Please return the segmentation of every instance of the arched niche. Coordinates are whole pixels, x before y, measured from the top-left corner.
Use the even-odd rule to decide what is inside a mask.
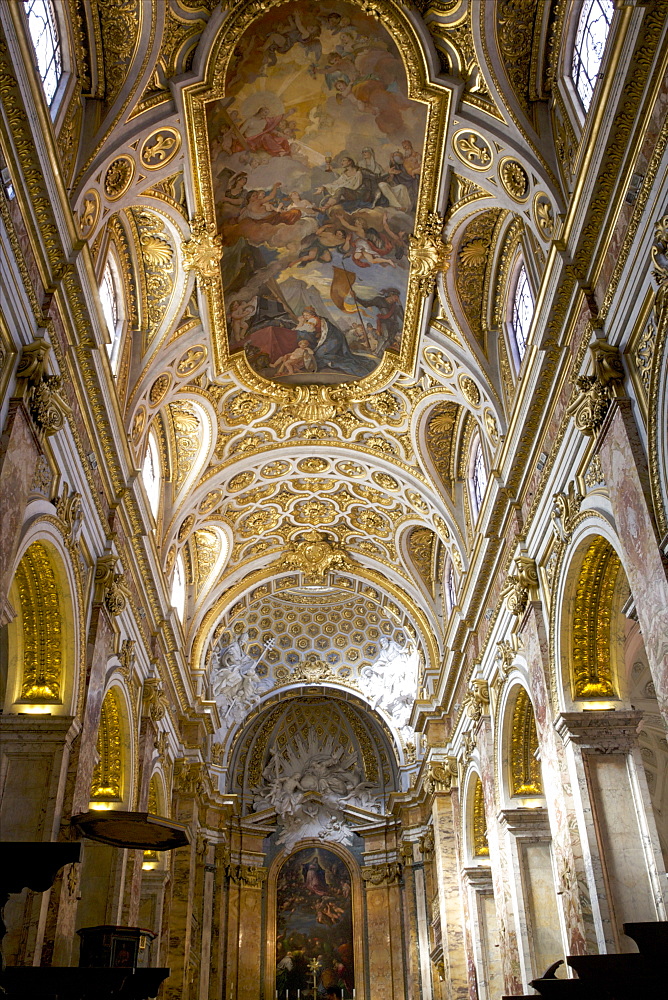
[[[499,762],[500,772],[499,776],[504,800],[509,808],[535,807],[544,803],[543,780],[538,752],[539,746],[533,703],[527,687],[522,682],[511,677],[500,708],[501,715],[500,738],[501,753]]]
[[[5,712],[46,715],[74,715],[78,674],[78,646],[73,603],[74,585],[64,559],[51,538],[41,535],[27,546],[18,564],[9,594],[10,603],[17,615],[7,627],[6,667],[4,700]]]
[[[281,760],[290,765],[293,774],[305,774],[307,761],[315,756],[336,755],[350,773],[356,773],[378,802],[377,812],[382,816],[387,795],[399,788],[396,755],[391,734],[386,724],[359,699],[323,686],[316,694],[311,686],[306,694],[303,689],[294,689],[265,702],[236,736],[229,755],[228,785],[227,792],[240,796],[241,810],[244,815],[264,810],[280,818],[280,807],[266,794],[268,780],[272,779],[277,766],[281,775]]]
[[[476,865],[489,863],[489,846],[487,840],[487,826],[482,779],[478,770],[473,766],[469,771],[464,786],[464,841],[467,863]]]
[[[132,714],[126,692],[118,684],[112,683],[102,702],[96,745],[96,761],[91,782],[90,805],[91,809],[131,809],[133,804],[133,743],[131,723]]]
[[[566,708],[591,703],[601,708],[624,699],[624,609],[629,599],[629,586],[617,551],[607,533],[593,533],[590,528],[575,543],[564,578],[562,602],[559,610],[558,629],[561,657],[561,678]]]
[[[299,843],[292,852],[282,852],[273,860],[268,876],[267,945],[265,963],[265,996],[285,996],[285,989],[294,998],[298,989],[305,993],[314,982],[307,963],[314,958],[320,960],[321,967],[317,974],[319,990],[335,985],[341,986],[350,997],[354,988],[358,997],[363,997],[366,978],[364,966],[362,888],[359,864],[351,853],[339,844],[309,838]],[[285,968],[291,963],[285,960],[291,951],[292,970]],[[301,929],[291,929],[298,922]],[[303,957],[294,953],[304,951]]]

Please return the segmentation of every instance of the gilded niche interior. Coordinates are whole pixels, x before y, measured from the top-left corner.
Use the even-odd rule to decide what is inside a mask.
[[[82,841],[80,858],[59,870],[49,893],[13,893],[4,910],[2,990],[21,998],[92,977],[79,943],[99,927],[125,938],[99,964],[118,965],[136,934],[135,989],[165,1000],[491,1000],[556,989],[549,967],[569,990],[576,961],[635,950],[625,924],[666,925],[668,842],[667,660],[668,352],[668,2],[590,0],[29,0],[0,4],[0,814],[2,840],[31,842],[36,854]]]

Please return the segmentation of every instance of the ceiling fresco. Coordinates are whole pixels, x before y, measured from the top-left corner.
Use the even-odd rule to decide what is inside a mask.
[[[244,350],[251,366],[265,377],[293,383],[315,382],[332,383],[365,377],[376,368],[385,350],[400,353],[409,266],[408,239],[414,228],[426,115],[424,107],[408,100],[405,72],[399,52],[382,26],[347,4],[329,2],[312,9],[302,4],[282,5],[256,20],[237,43],[228,70],[224,98],[207,105],[207,116],[216,222],[223,239],[222,271],[230,352]]]
[[[513,43],[507,32],[498,38],[489,3],[443,0],[414,7],[393,0],[239,1],[225,8],[208,0],[168,0],[159,19],[141,18],[132,30],[137,49],[88,153],[84,151],[72,177],[81,232],[99,272],[112,248],[122,274],[128,327],[115,379],[137,470],[142,468],[151,432],[159,442],[163,477],[160,505],[155,513],[155,565],[169,595],[179,563],[185,568],[184,616],[169,623],[201,699],[217,704],[216,758],[228,762],[242,726],[280,695],[319,685],[365,703],[393,733],[404,770],[421,754],[412,724],[438,692],[450,618],[458,620],[458,642],[466,632],[456,597],[475,559],[467,449],[479,437],[490,475],[501,459],[512,402],[521,383],[503,332],[513,266],[521,250],[537,282],[561,204],[554,172],[541,159],[530,115],[517,130],[498,84]]]

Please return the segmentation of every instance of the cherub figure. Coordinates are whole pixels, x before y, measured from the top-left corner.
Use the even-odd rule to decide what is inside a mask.
[[[292,353],[284,355],[278,359],[275,364],[277,368],[276,375],[290,375],[300,371],[313,372],[317,371],[317,365],[314,352],[308,340],[303,339],[298,341],[298,346]]]

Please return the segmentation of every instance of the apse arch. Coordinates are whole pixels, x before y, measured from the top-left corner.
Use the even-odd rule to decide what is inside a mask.
[[[260,786],[263,772],[269,761],[270,749],[278,731],[295,708],[304,707],[304,716],[294,731],[300,730],[304,738],[308,737],[311,715],[315,721],[316,735],[322,742],[333,735],[331,723],[322,709],[327,705],[338,715],[336,738],[340,745],[347,745],[346,739],[356,748],[364,778],[383,799],[401,788],[400,767],[404,762],[404,752],[399,740],[386,721],[365,702],[359,694],[336,687],[330,683],[314,686],[301,683],[283,691],[270,693],[237,727],[230,740],[222,765],[227,793],[239,795],[242,814],[247,815],[255,811],[252,806],[256,791]]]
[[[97,759],[91,780],[90,809],[131,809],[134,803],[135,783],[135,765],[136,749],[134,743],[133,709],[128,693],[120,678],[112,676],[101,705],[96,746]]]
[[[394,603],[406,616],[418,633],[424,650],[427,669],[440,662],[440,637],[437,630],[431,627],[429,619],[420,606],[400,587],[387,579],[359,564],[347,570],[342,577],[348,580],[346,587],[350,588],[353,579],[386,597],[389,604]],[[205,670],[207,647],[215,629],[226,612],[235,608],[241,600],[260,586],[267,586],[267,581],[273,579],[264,566],[253,571],[227,588],[213,603],[201,619],[193,636],[191,647],[191,661],[195,670]],[[285,575],[285,569],[276,564],[274,580]],[[291,586],[299,586],[300,574],[293,574]]]

